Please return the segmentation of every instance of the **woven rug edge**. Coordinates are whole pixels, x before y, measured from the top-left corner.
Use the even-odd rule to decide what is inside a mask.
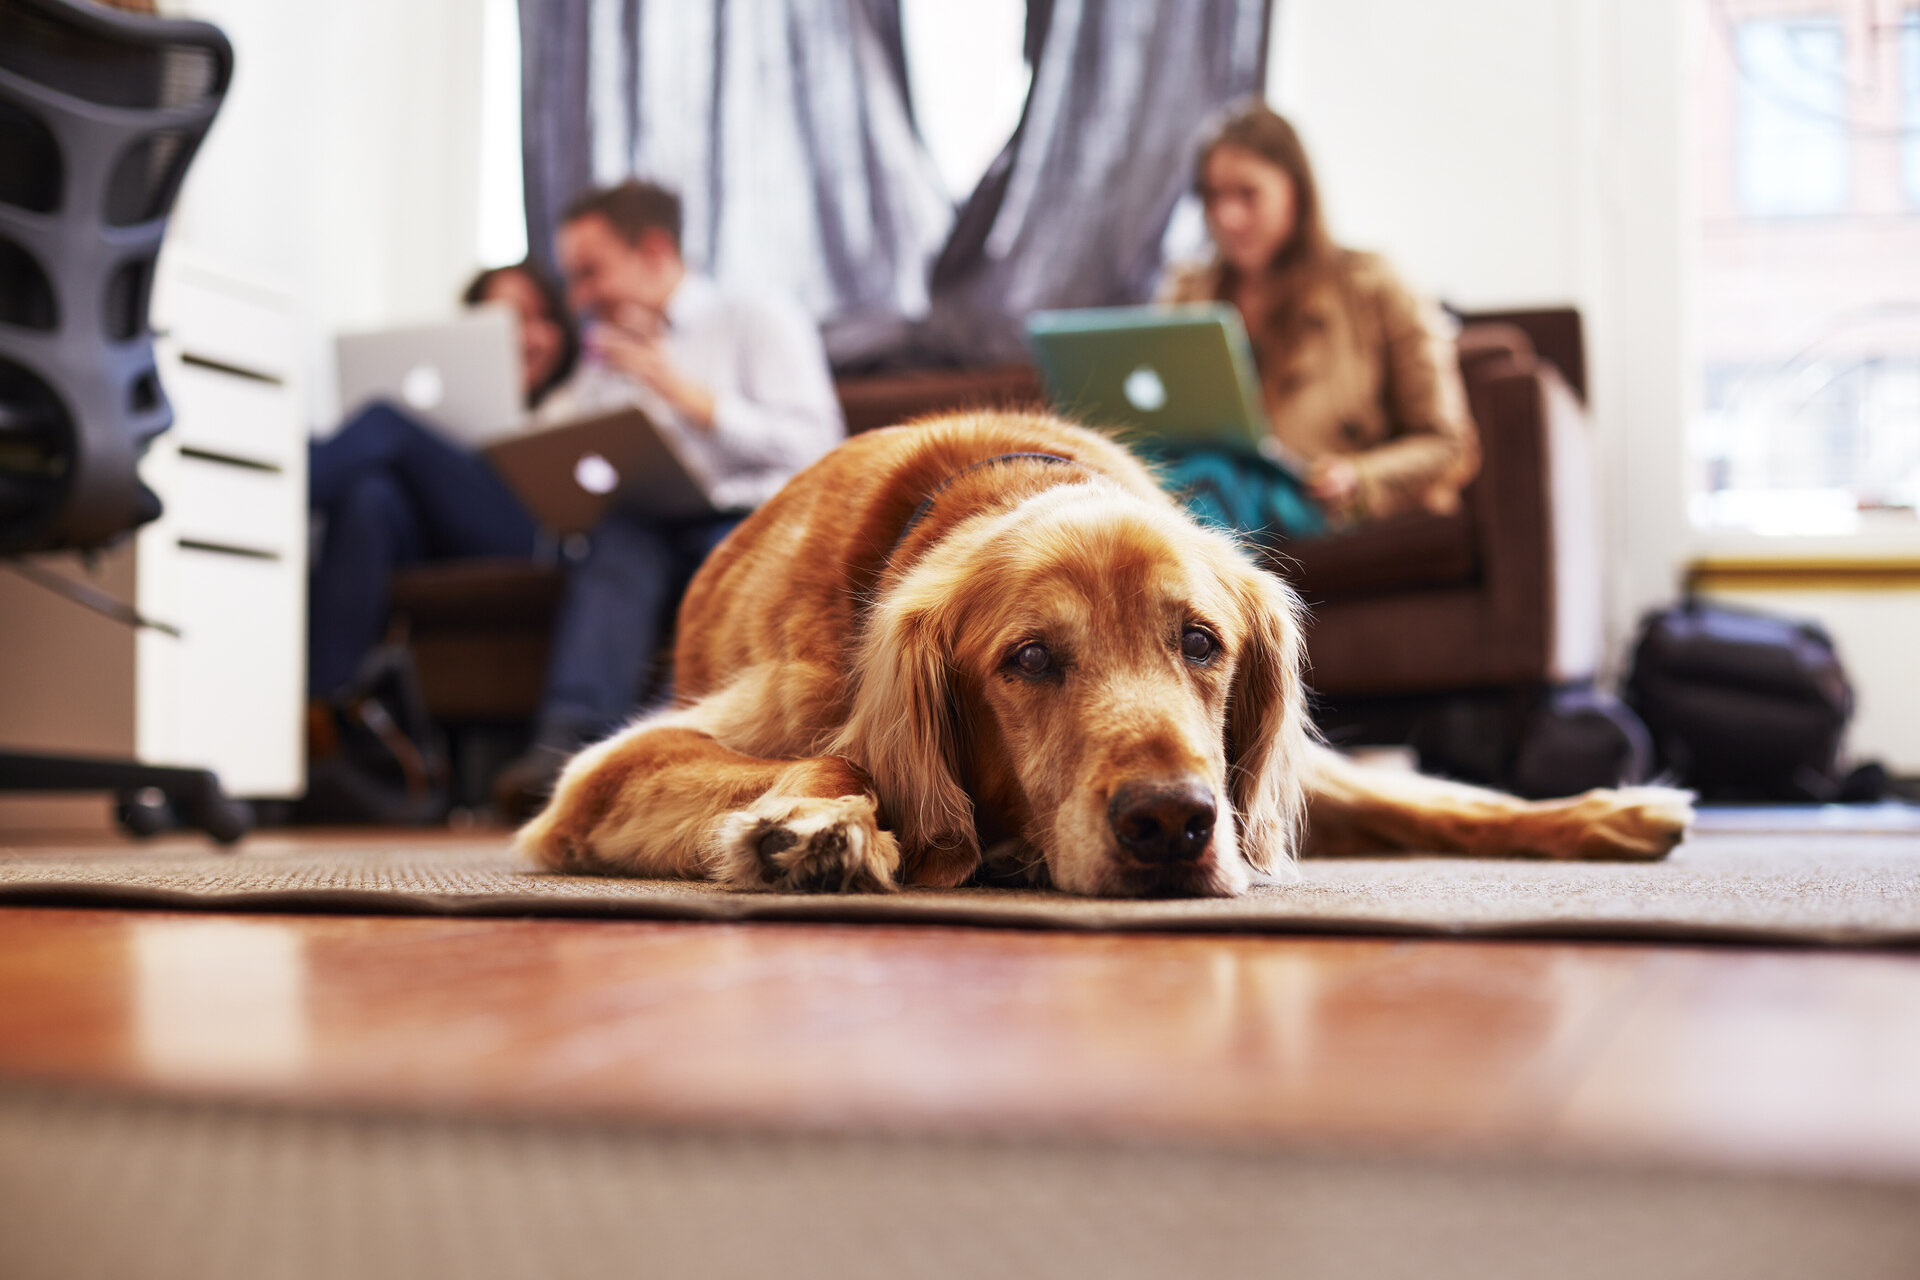
[[[452,895],[365,889],[317,889],[201,893],[155,887],[43,882],[0,885],[0,906],[134,909],[255,914],[357,914],[451,918],[597,919],[721,923],[765,923],[977,927],[1033,931],[1395,937],[1541,941],[1663,943],[1902,949],[1920,947],[1920,930],[1736,925],[1679,920],[1574,920],[1533,917],[1481,923],[1298,915],[1161,915],[1126,911],[1057,913],[1021,904],[996,905],[906,897],[811,898],[756,896],[581,898],[532,899],[515,895]]]

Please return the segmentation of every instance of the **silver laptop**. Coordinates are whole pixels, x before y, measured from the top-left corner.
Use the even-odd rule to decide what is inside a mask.
[[[412,413],[457,443],[475,447],[519,430],[525,419],[515,316],[506,307],[482,306],[444,323],[341,336],[335,341],[341,406],[350,414],[374,399],[385,399]]]
[[[1300,465],[1271,439],[1255,373],[1251,349],[1238,311],[1223,303],[1038,311],[1026,321],[1029,339],[1053,406],[1064,415],[1094,427],[1115,428],[1129,441],[1177,447],[1213,447],[1263,455],[1298,475]]]
[[[609,506],[616,505],[666,524],[720,515],[693,469],[641,409],[624,409],[499,438],[483,448],[483,454],[544,528],[563,536],[591,530]]]

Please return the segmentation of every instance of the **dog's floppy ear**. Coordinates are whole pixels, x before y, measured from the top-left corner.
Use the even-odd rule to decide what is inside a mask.
[[[862,765],[875,784],[882,819],[894,832],[902,847],[902,879],[909,884],[948,886],[960,884],[980,863],[972,802],[958,780],[958,754],[949,685],[949,643],[934,606],[925,607],[890,601],[879,604],[870,616],[856,664],[852,711],[831,750]]]
[[[1274,576],[1249,568],[1240,575],[1237,593],[1243,614],[1243,631],[1228,702],[1225,742],[1231,793],[1240,828],[1242,854],[1253,868],[1270,872],[1296,857],[1304,808],[1303,772],[1309,747],[1301,666],[1302,609],[1292,590]]]

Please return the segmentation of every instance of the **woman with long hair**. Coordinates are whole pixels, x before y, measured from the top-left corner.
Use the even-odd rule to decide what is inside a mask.
[[[1311,166],[1294,127],[1262,102],[1239,103],[1216,121],[1198,149],[1194,178],[1215,252],[1211,261],[1172,272],[1161,297],[1170,302],[1218,301],[1234,305],[1245,325],[1255,358],[1275,462],[1206,452],[1172,460],[1173,477],[1200,516],[1268,540],[1307,536],[1411,509],[1452,510],[1478,466],[1479,454],[1449,327],[1436,308],[1416,297],[1379,256],[1337,246],[1327,233]]]
[[[487,556],[532,558],[540,537],[536,522],[484,458],[451,442],[394,405],[379,401],[363,408],[332,435],[310,446],[310,508],[327,519],[311,582],[309,622],[309,696],[324,700],[349,685],[384,627],[392,571],[408,563]],[[570,374],[580,346],[559,288],[530,261],[480,272],[462,295],[466,304],[510,307],[517,319],[520,380],[528,409],[533,409]]]

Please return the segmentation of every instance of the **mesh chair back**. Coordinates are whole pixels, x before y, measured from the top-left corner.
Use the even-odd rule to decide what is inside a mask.
[[[148,442],[172,423],[172,413],[155,371],[148,307],[157,253],[180,183],[227,90],[232,68],[232,49],[217,27],[138,16],[65,0],[0,0],[0,552],[100,546],[159,514],[159,500],[139,482],[136,466]]]

